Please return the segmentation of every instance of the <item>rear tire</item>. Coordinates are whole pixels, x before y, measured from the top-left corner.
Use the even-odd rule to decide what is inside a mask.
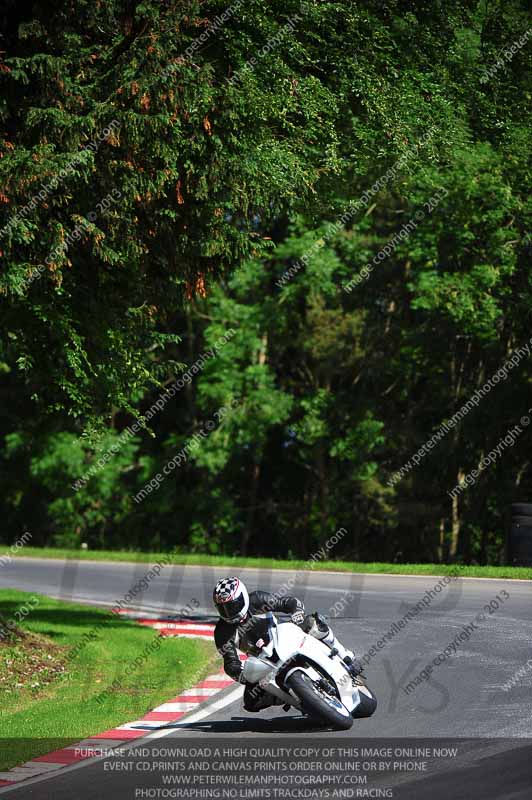
[[[325,723],[336,730],[347,730],[352,727],[353,719],[349,713],[336,697],[326,696],[324,692],[317,687],[312,680],[305,672],[299,670],[291,675],[286,681],[287,687],[293,690],[301,702],[303,710],[313,718]]]

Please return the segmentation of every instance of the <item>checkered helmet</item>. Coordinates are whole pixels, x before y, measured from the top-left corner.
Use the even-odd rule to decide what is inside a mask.
[[[221,618],[232,624],[237,624],[241,622],[246,618],[249,608],[249,597],[248,592],[244,584],[236,577],[222,579],[216,584],[213,594],[213,601]]]

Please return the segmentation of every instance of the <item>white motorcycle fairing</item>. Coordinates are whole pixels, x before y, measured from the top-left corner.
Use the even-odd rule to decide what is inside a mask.
[[[272,613],[272,623],[269,630],[270,642],[263,647],[259,656],[249,656],[243,667],[243,676],[246,681],[257,683],[266,691],[277,697],[285,703],[301,708],[300,700],[292,690],[281,689],[275,679],[279,671],[292,661],[295,665],[284,674],[283,683],[295,671],[303,671],[314,681],[327,677],[330,682],[336,686],[341,703],[351,715],[360,703],[360,692],[365,686],[355,686],[345,665],[338,655],[334,655],[329,647],[291,622],[278,623]]]

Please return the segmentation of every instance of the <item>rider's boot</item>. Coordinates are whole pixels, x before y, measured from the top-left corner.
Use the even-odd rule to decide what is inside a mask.
[[[324,642],[331,650],[335,650],[346,665],[350,675],[354,678],[362,671],[359,664],[352,651],[344,647],[334,635],[333,631],[322,616],[317,612],[314,614],[308,615],[304,623],[304,627],[310,634]]]
[[[266,691],[257,684],[253,684],[247,683],[243,698],[245,710],[251,712],[257,712],[269,707],[282,704],[282,700]]]

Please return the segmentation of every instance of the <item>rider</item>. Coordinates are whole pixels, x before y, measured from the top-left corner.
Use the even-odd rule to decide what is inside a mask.
[[[280,702],[256,684],[251,684],[243,679],[243,668],[237,652],[237,648],[247,653],[260,636],[260,620],[253,616],[273,612],[289,614],[292,622],[330,647],[335,649],[343,660],[353,678],[362,672],[352,651],[346,649],[336,638],[324,619],[317,613],[305,616],[303,603],[296,597],[285,595],[281,596],[258,590],[248,593],[245,585],[236,576],[218,581],[213,591],[213,600],[220,617],[214,632],[215,644],[224,661],[224,670],[233,680],[245,683],[244,708],[248,711],[257,711]]]

